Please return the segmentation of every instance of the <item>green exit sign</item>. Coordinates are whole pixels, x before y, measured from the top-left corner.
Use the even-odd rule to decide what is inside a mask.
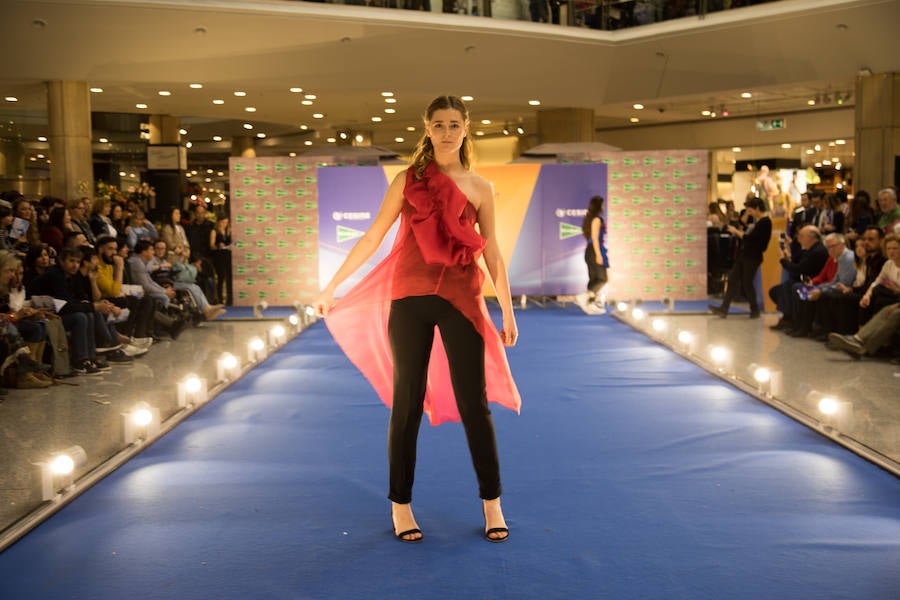
[[[786,128],[786,124],[785,119],[781,118],[773,119],[757,120],[756,127],[758,131],[764,131],[781,130]]]

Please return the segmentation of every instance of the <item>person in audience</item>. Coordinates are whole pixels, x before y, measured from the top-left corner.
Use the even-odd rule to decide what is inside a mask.
[[[52,377],[41,363],[47,332],[44,323],[48,316],[44,312],[24,305],[24,293],[18,301],[14,298],[21,289],[20,269],[22,264],[14,252],[0,251],[0,362],[2,366],[0,372],[5,371],[11,364],[16,364],[16,387],[21,389],[44,388],[53,385]],[[28,352],[23,351],[27,346]]]
[[[141,239],[136,242],[132,254],[127,260],[129,268],[131,281],[135,284],[141,286],[146,294],[158,301],[163,307],[167,307],[175,295],[175,289],[171,286],[165,287],[156,282],[151,275],[150,264],[154,257],[154,245],[150,240]]]
[[[84,246],[90,246],[84,234],[80,231],[69,231],[64,234],[64,238],[63,246],[70,248],[80,248]]]
[[[880,273],[886,259],[882,252],[883,233],[877,226],[872,225],[863,233],[863,237],[856,240],[857,274],[852,287],[840,284],[831,293],[823,295],[820,301],[818,315],[824,332],[848,334],[857,330],[860,324],[860,310],[859,301]]]
[[[76,373],[94,375],[110,369],[108,364],[97,358],[95,335],[95,311],[93,302],[76,300],[70,292],[70,279],[79,271],[82,255],[81,250],[76,248],[64,248],[59,255],[58,264],[51,266],[41,275],[32,280],[26,288],[28,296],[33,300],[37,296],[46,296],[66,303],[57,311],[70,338],[69,348],[72,368]]]
[[[783,270],[783,281],[769,290],[770,297],[776,304],[782,315],[778,322],[769,328],[779,330],[790,327],[794,316],[791,311],[792,307],[790,301],[794,285],[817,275],[823,268],[828,258],[828,252],[822,243],[820,230],[812,225],[806,225],[797,234],[797,239],[800,249],[799,253],[792,252],[790,243],[785,243],[779,250],[779,260]]]
[[[856,277],[855,253],[846,246],[845,239],[842,234],[832,233],[825,236],[824,244],[828,252],[829,256],[821,272],[810,281],[810,285],[796,284],[791,297],[796,306],[792,312],[796,315],[794,326],[783,330],[793,337],[809,337],[813,332],[813,326],[819,305],[818,301],[824,296],[839,292],[839,286],[847,287],[852,285]]]
[[[897,190],[891,186],[880,191],[877,195],[879,211],[879,216],[877,224],[886,235],[896,233],[895,229],[900,223],[900,205],[898,205]]]
[[[98,239],[97,286],[102,297],[122,309],[128,309],[129,315],[128,319],[119,325],[119,331],[129,338],[128,344],[122,349],[128,356],[141,356],[153,343],[153,329],[157,303],[148,295],[127,295],[122,291],[125,278],[125,261],[118,253],[118,242],[113,236],[105,236]]]
[[[217,299],[221,304],[232,304],[232,256],[233,244],[229,217],[223,214],[217,218],[215,226],[211,235],[211,259],[216,274],[217,292]]]
[[[29,249],[25,259],[25,284],[27,285],[31,280],[45,272],[47,268],[53,264],[53,259],[51,259],[51,248],[45,244],[40,244]]]
[[[192,206],[193,213],[192,218],[186,229],[186,233],[189,241],[190,251],[190,262],[198,267],[198,272],[196,282],[213,303],[219,303],[216,293],[215,270],[211,261],[211,241],[213,237],[214,223],[209,219],[205,204],[199,203]]]
[[[874,355],[896,338],[900,331],[900,303],[894,303],[881,308],[858,332],[852,335],[833,333],[829,334],[828,339],[829,344],[832,348],[843,350],[853,358],[858,359],[866,355]]]
[[[80,248],[82,254],[79,269],[69,281],[70,292],[76,300],[93,303],[94,309],[94,334],[97,347],[96,351],[98,355],[103,355],[106,362],[114,364],[129,364],[133,362],[132,358],[123,351],[123,346],[129,343],[130,339],[119,333],[113,322],[123,318],[122,309],[102,297],[101,293],[97,284],[98,270],[98,257],[93,247],[84,246]]]
[[[851,242],[862,237],[866,229],[874,223],[874,216],[869,195],[865,190],[861,190],[855,194],[850,206],[850,209],[848,217],[847,240]]]
[[[16,249],[23,257],[28,251],[32,247],[41,245],[40,234],[40,228],[37,219],[37,212],[32,203],[19,193],[12,202],[14,216],[28,222],[29,226],[24,236],[16,241]]]
[[[900,301],[900,235],[894,234],[885,235],[883,246],[886,260],[879,274],[860,300],[860,307],[864,309],[861,315],[861,325],[866,322],[883,307]]]
[[[768,207],[764,201],[755,197],[749,199],[745,204],[746,215],[755,221],[745,231],[732,226],[728,227],[729,232],[741,239],[739,253],[729,277],[725,294],[721,305],[709,305],[709,311],[723,318],[727,317],[731,302],[742,289],[750,305],[750,319],[760,318],[760,312],[754,279],[763,260],[763,256],[771,237],[772,223],[768,216]]]
[[[113,202],[110,211],[110,220],[116,231],[116,236],[117,240],[120,244],[120,248],[124,246],[127,248],[127,235],[130,230],[129,219],[124,213],[124,210],[122,206],[119,202]]]
[[[102,237],[109,236],[116,237],[118,232],[110,217],[112,207],[112,203],[108,198],[98,197],[93,202],[89,223],[91,230],[95,237],[95,241]]]
[[[14,249],[14,240],[11,240],[9,236],[12,223],[14,218],[13,213],[12,204],[5,200],[0,199],[0,250],[11,251]]]
[[[173,264],[168,261],[168,253],[165,240],[160,239],[155,241],[154,250],[154,255],[146,266],[157,283],[161,277],[167,279],[176,290],[184,290],[189,293],[206,320],[211,321],[223,315],[226,311],[221,304],[211,305],[201,289],[192,280],[188,281],[185,277],[176,277],[173,268]],[[184,269],[183,264],[179,269],[179,274],[191,273],[191,269]],[[196,277],[196,267],[193,271]]]
[[[59,254],[63,247],[65,233],[70,230],[70,215],[66,208],[57,206],[50,211],[47,224],[41,231],[41,241],[52,247]]]
[[[177,207],[173,207],[170,211],[166,220],[162,228],[162,239],[165,240],[167,247],[171,250],[179,246],[186,250],[188,256],[190,256],[190,245],[184,228],[181,222],[181,210]]]
[[[70,224],[71,230],[79,232],[84,235],[88,245],[94,246],[96,240],[88,219],[87,208],[88,198],[79,198],[68,203],[69,212],[71,217]]]
[[[842,210],[838,194],[826,194],[824,197],[824,213],[820,213],[820,219],[822,223],[821,231],[825,234],[834,233],[842,233],[844,229],[845,215]],[[824,219],[821,215],[824,214]]]
[[[725,201],[720,199],[716,202],[711,202],[708,204],[707,225],[708,228],[721,229],[725,228],[725,221],[726,217],[721,207],[722,203],[723,205]]]
[[[130,226],[126,235],[128,246],[134,249],[138,240],[147,240],[153,242],[159,237],[155,227],[146,217],[144,213],[141,209],[136,209],[132,216],[129,224]]]

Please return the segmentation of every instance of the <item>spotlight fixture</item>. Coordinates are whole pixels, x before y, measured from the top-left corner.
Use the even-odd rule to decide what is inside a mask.
[[[647,316],[644,310],[636,306],[632,311],[631,315],[634,320],[639,321],[643,320]]]
[[[525,133],[525,131],[523,127],[519,126],[516,129],[517,133],[520,135],[524,135]]]
[[[623,312],[627,311],[628,307],[628,306],[627,302],[621,301],[619,301],[619,302],[615,304],[616,308],[619,312]]]
[[[148,440],[158,434],[160,429],[160,412],[158,407],[151,407],[147,402],[141,401],[134,406],[128,413],[122,413],[123,421],[124,443],[129,445]]]
[[[236,378],[240,373],[240,362],[236,356],[228,352],[224,352],[217,360],[217,381],[228,381]]]
[[[253,310],[253,316],[256,318],[263,318],[263,313],[269,306],[265,300],[261,300],[254,305]]]
[[[748,367],[747,370],[755,383],[759,391],[766,394],[771,397],[779,396],[781,393],[781,372],[752,362]]]
[[[732,369],[732,354],[728,349],[723,346],[715,345],[711,345],[708,349],[709,358],[716,367],[719,372],[730,372]]]
[[[205,379],[199,377],[195,374],[191,373],[178,383],[177,390],[177,396],[178,406],[182,408],[190,407],[201,402],[206,399],[207,393],[207,383]]]
[[[274,325],[268,332],[269,345],[272,346],[283,345],[286,341],[286,331],[283,325]]]
[[[258,362],[262,360],[266,357],[266,343],[258,336],[249,340],[247,345],[248,359],[251,362]]]
[[[42,500],[46,501],[58,499],[60,491],[71,489],[74,485],[74,471],[87,463],[87,456],[82,446],[74,445],[64,450],[52,453],[45,462],[37,463],[40,468],[42,495]]]

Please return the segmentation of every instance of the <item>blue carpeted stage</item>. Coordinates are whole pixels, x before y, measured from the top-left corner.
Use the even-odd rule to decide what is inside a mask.
[[[855,598],[873,600],[897,598],[900,582],[900,480],[713,377],[609,317],[587,317],[575,309],[519,311],[520,345],[508,353],[525,401],[521,416],[495,408],[505,487],[503,504],[512,535],[506,544],[489,544],[480,537],[484,522],[461,426],[422,427],[414,507],[426,542],[410,546],[393,540],[386,491],[385,434],[388,412],[334,344],[324,326],[319,323],[144,452],[0,555],[0,582],[3,599],[80,599],[485,598],[623,598],[658,599]]]

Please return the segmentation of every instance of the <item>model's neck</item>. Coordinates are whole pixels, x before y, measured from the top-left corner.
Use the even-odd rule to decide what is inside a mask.
[[[456,172],[465,170],[459,158],[458,152],[435,154],[434,161],[441,172],[446,173]]]

